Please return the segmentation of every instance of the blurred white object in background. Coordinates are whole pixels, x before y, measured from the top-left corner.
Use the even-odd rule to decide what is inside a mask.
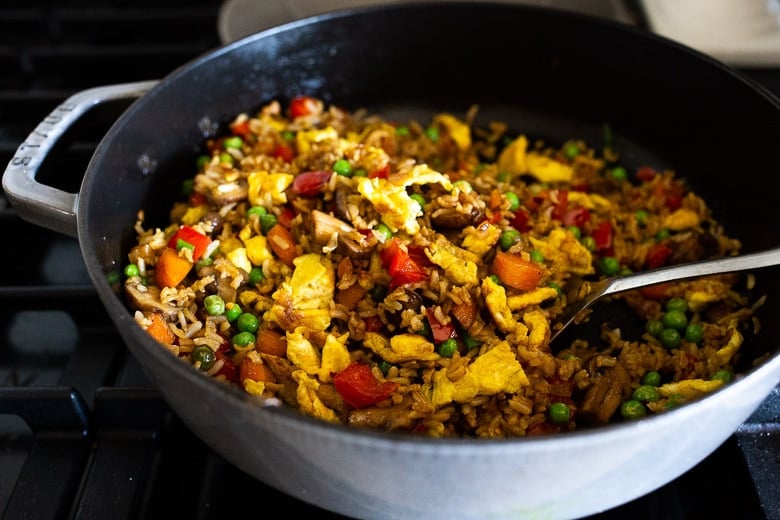
[[[218,20],[218,32],[223,43],[228,43],[261,30],[302,18],[342,9],[383,4],[411,3],[416,0],[226,0],[221,7]],[[628,24],[632,19],[621,0],[502,0],[502,3],[520,3],[575,11],[594,16],[601,16]]]
[[[734,66],[780,66],[780,0],[642,0],[642,6],[650,29],[659,34],[687,45]]]

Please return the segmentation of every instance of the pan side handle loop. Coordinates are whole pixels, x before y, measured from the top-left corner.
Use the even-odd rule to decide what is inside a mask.
[[[34,224],[76,238],[78,233],[77,224],[78,194],[71,193],[39,183],[36,179],[40,167],[46,157],[65,132],[93,107],[112,100],[141,97],[159,82],[155,80],[97,87],[79,92],[68,98],[43,119],[18,148],[7,166],[3,175],[3,188],[9,200],[21,218]]]

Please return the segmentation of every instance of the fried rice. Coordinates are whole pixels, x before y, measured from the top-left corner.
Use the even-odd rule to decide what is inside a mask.
[[[571,297],[567,291],[575,279],[594,279],[684,262],[736,254],[741,242],[727,235],[706,204],[675,172],[648,165],[629,167],[606,139],[601,151],[576,138],[550,145],[495,121],[481,127],[474,123],[477,106],[460,116],[441,112],[428,121],[389,121],[364,110],[352,112],[305,95],[284,104],[276,99],[251,114],[239,114],[230,124],[230,133],[204,142],[204,153],[171,209],[167,227],[146,227],[143,210],[136,221],[137,244],[129,251],[124,290],[137,322],[173,355],[207,375],[270,403],[277,402],[322,420],[354,426],[442,437],[510,437],[549,434],[642,418],[696,399],[732,381],[744,336],[759,329],[754,311],[763,301],[749,299],[752,277],[724,275],[659,285],[614,296],[611,302],[631,311],[634,327],[603,321],[596,333],[550,345],[551,328]]]

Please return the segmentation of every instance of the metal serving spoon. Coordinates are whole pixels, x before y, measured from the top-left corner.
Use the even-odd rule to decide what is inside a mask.
[[[568,305],[553,327],[550,342],[554,341],[570,324],[579,322],[588,308],[598,300],[608,295],[627,291],[660,283],[704,276],[734,272],[780,265],[780,247],[754,253],[665,267],[623,276],[617,276],[596,281],[581,280],[577,286],[568,291],[574,298]]]

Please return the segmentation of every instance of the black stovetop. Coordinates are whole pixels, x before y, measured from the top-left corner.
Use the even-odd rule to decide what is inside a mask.
[[[192,434],[152,389],[112,325],[92,287],[76,241],[22,221],[0,193],[0,232],[6,239],[0,262],[0,509],[3,519],[100,518],[234,518],[248,513],[254,516],[271,507],[276,511],[338,517],[277,492],[234,468]],[[176,67],[220,45],[216,29],[218,0],[72,0],[35,2],[3,0],[0,15],[0,164],[6,165],[21,142],[50,111],[72,93],[104,84],[162,78]],[[714,453],[682,477],[639,499],[591,518],[596,519],[780,518],[780,390],[776,390],[759,410]],[[49,182],[62,189],[78,190],[81,175],[99,139],[117,113],[75,129],[70,145],[58,153]],[[780,95],[780,69],[745,70]]]

